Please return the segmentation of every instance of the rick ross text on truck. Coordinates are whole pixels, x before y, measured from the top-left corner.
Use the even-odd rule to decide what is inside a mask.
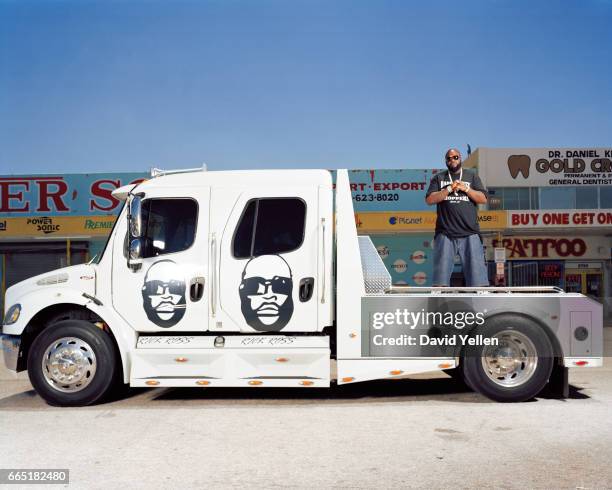
[[[567,368],[602,366],[602,306],[592,299],[553,287],[464,288],[396,287],[368,236],[357,235],[348,171],[338,170],[335,197],[329,170],[193,171],[158,172],[148,181],[116,190],[113,194],[127,201],[114,226],[103,253],[97,262],[69,267],[28,279],[7,289],[2,333],[5,364],[15,372],[27,369],[34,389],[49,403],[59,405],[86,405],[102,400],[122,383],[137,387],[330,387],[332,361],[337,363],[337,384],[398,377],[440,369],[462,377],[471,388],[497,401],[522,401],[534,397],[548,384],[567,391]]]

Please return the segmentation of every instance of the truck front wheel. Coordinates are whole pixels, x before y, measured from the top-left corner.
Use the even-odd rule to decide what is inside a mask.
[[[117,361],[113,341],[107,333],[85,320],[64,320],[47,327],[34,341],[28,354],[28,372],[30,380],[37,393],[51,405],[66,406],[80,406],[92,404],[104,397],[113,386],[117,371]]]
[[[477,328],[475,339],[481,334],[485,342],[478,342],[466,348],[463,357],[463,373],[469,386],[492,400],[503,402],[519,402],[531,399],[541,391],[549,380],[554,363],[553,349],[549,338],[539,325],[527,318],[517,315],[500,315],[489,320],[481,327]],[[491,339],[491,345],[486,345],[486,339]]]

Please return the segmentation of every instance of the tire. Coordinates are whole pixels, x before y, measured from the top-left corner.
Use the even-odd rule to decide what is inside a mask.
[[[117,378],[118,368],[116,349],[113,340],[106,332],[87,321],[73,319],[60,321],[46,328],[34,341],[29,351],[28,360],[28,372],[30,380],[37,393],[51,405],[62,406],[83,406],[98,402],[111,391]]]
[[[494,401],[503,402],[521,402],[534,398],[546,385],[550,377],[554,363],[553,347],[543,327],[527,317],[513,314],[494,316],[473,332],[472,336],[480,334],[487,338],[497,338],[499,346],[474,345],[466,347],[462,357],[463,371],[468,386]]]

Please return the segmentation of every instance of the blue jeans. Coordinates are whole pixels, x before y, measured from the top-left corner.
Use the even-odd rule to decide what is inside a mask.
[[[455,255],[459,255],[462,263],[466,286],[472,287],[485,286],[489,285],[487,269],[484,257],[484,251],[480,237],[476,234],[461,238],[449,238],[440,232],[435,238],[434,243],[434,259],[433,286],[449,286],[454,264],[454,259]]]

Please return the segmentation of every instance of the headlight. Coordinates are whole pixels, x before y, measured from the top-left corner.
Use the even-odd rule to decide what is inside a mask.
[[[6,313],[5,318],[4,325],[9,325],[15,323],[18,319],[20,315],[21,310],[21,306],[20,304],[16,304],[12,306],[11,306]]]

